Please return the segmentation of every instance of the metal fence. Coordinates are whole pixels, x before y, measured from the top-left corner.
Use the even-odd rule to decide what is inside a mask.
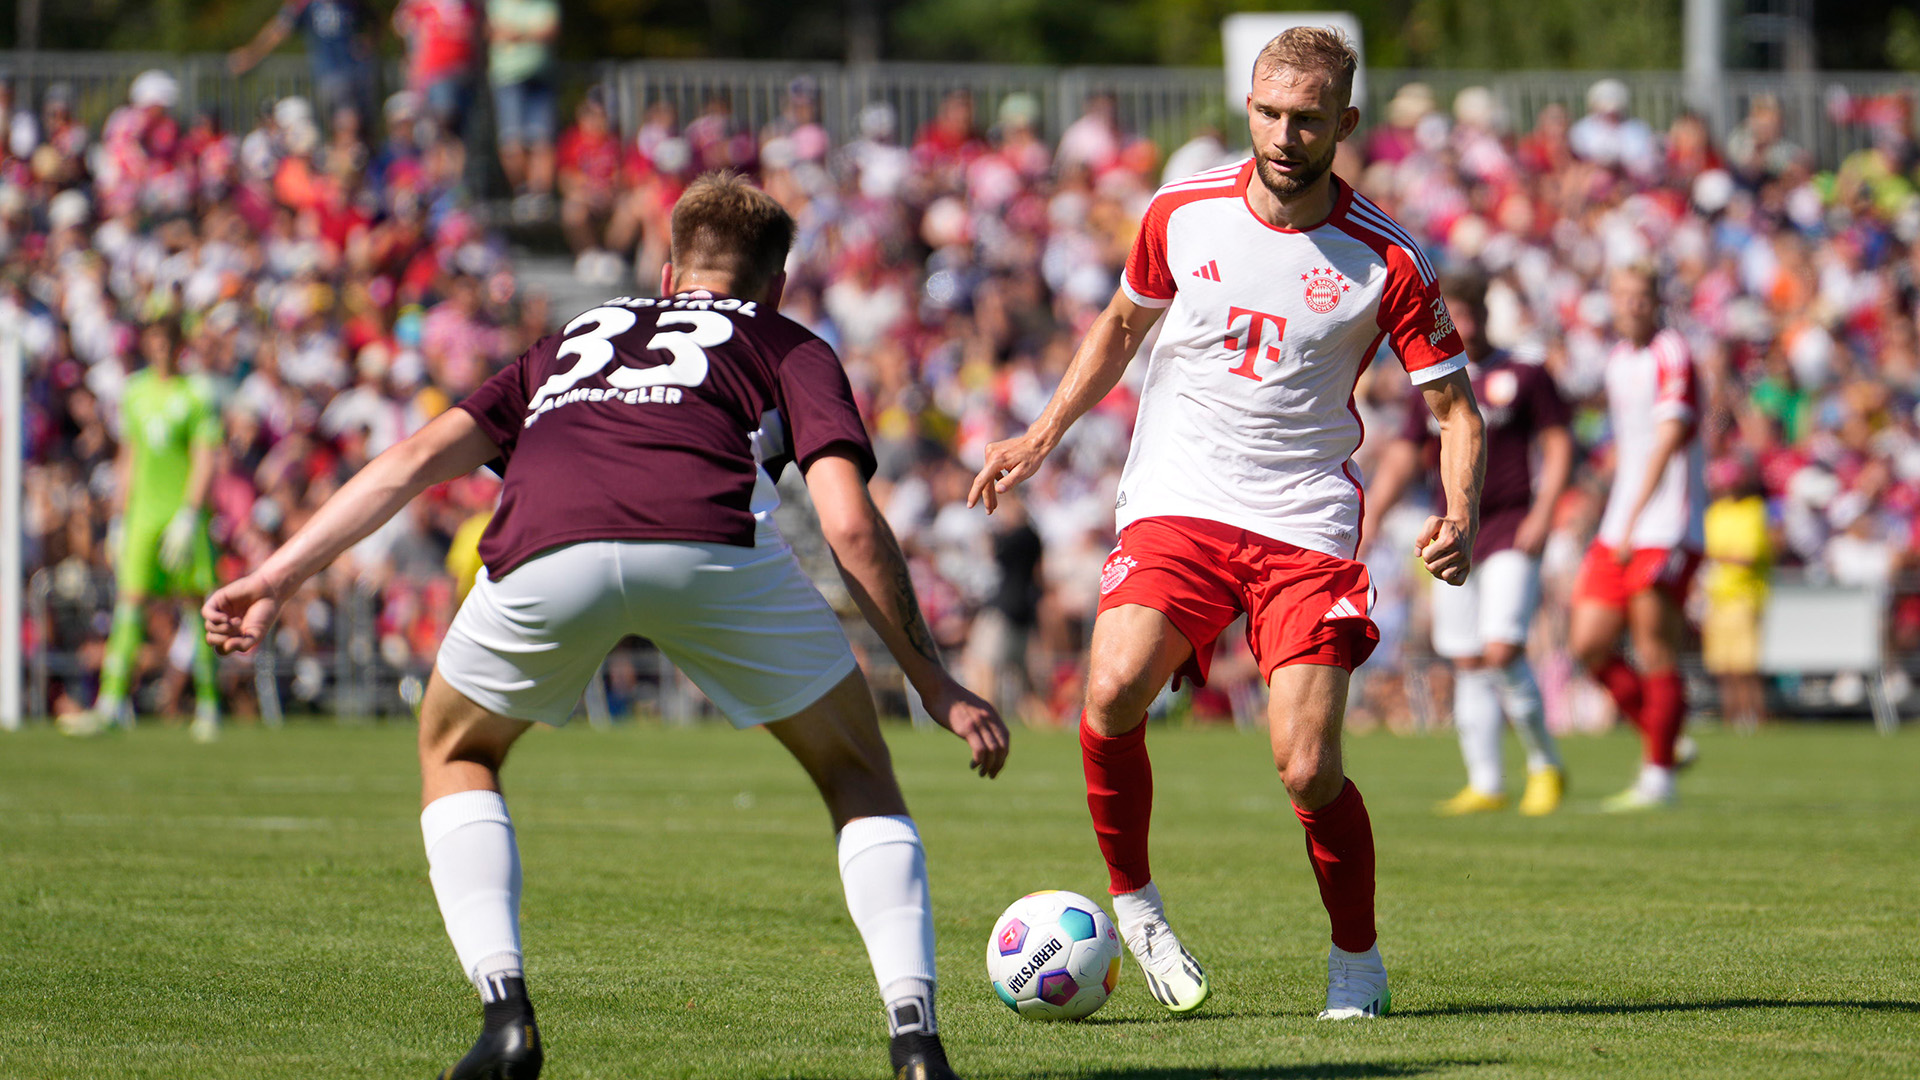
[[[623,129],[631,132],[648,105],[662,100],[675,106],[683,123],[699,113],[711,96],[725,95],[739,123],[755,130],[779,116],[790,83],[805,77],[818,89],[822,123],[838,141],[855,137],[860,112],[876,101],[892,106],[904,139],[933,117],[944,95],[958,89],[972,94],[978,116],[991,118],[1010,95],[1027,94],[1037,103],[1044,133],[1056,138],[1096,91],[1114,94],[1122,127],[1148,135],[1168,150],[1188,137],[1197,123],[1210,118],[1232,127],[1223,74],[1218,68],[1128,67],[891,63],[844,65],[838,63],[706,60],[638,60],[567,65],[562,72],[563,97],[570,102],[598,85]],[[182,111],[215,110],[229,126],[247,123],[263,101],[311,92],[311,76],[303,56],[277,54],[243,77],[229,74],[224,53],[0,52],[0,67],[16,78],[18,101],[37,101],[48,85],[58,81],[72,87],[79,115],[95,124],[121,102],[134,75],[151,67],[169,70],[180,79]],[[1365,122],[1376,122],[1396,90],[1410,82],[1425,82],[1444,105],[1465,86],[1487,86],[1503,104],[1515,131],[1528,130],[1544,107],[1556,103],[1582,113],[1587,89],[1600,77],[1618,77],[1630,87],[1633,113],[1661,128],[1690,106],[1685,76],[1679,71],[1505,71],[1369,69]],[[1836,98],[1904,94],[1920,99],[1920,75],[1866,72],[1730,72],[1700,109],[1725,131],[1763,94],[1780,102],[1787,136],[1829,167],[1872,140],[1869,129],[1832,119]],[[388,89],[402,84],[397,64],[381,74]]]

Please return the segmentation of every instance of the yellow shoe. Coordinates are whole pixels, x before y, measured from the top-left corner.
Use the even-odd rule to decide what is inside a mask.
[[[1526,787],[1518,806],[1518,813],[1528,816],[1541,816],[1552,813],[1560,806],[1564,796],[1565,774],[1559,767],[1547,766],[1540,769],[1530,771]]]
[[[1477,813],[1501,811],[1507,807],[1507,799],[1503,794],[1489,796],[1468,785],[1454,796],[1435,807],[1435,813],[1441,816],[1463,816]]]

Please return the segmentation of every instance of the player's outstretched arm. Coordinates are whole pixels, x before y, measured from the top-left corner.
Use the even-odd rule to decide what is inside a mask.
[[[1112,390],[1163,310],[1137,305],[1121,289],[1098,318],[1076,352],[1046,408],[1023,435],[988,445],[984,465],[970,487],[967,504],[970,508],[984,501],[989,514],[997,508],[997,496],[1033,475],[1073,424]]]
[[[1479,505],[1486,464],[1484,422],[1477,405],[1467,373],[1463,369],[1420,386],[1424,399],[1440,426],[1440,473],[1446,500],[1446,516],[1430,516],[1415,547],[1430,574],[1449,585],[1463,585],[1471,569],[1472,553],[1479,522]]]
[[[901,667],[935,721],[965,740],[972,751],[971,766],[984,777],[994,777],[1002,770],[1009,750],[1009,732],[995,708],[959,684],[947,671],[917,601],[906,561],[889,526],[871,499],[859,465],[846,456],[829,452],[810,462],[804,475],[825,537],[852,596]]]
[[[271,555],[256,571],[216,591],[202,607],[209,642],[222,653],[251,650],[265,637],[286,598],[310,577],[384,523],[426,488],[467,474],[499,456],[500,451],[465,410],[449,409],[420,431],[378,456],[337,491],[287,543]]]

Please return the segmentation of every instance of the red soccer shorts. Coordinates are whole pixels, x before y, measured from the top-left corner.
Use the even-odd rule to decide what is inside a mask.
[[[1623,610],[1634,594],[1651,589],[1658,589],[1676,604],[1684,603],[1693,578],[1701,562],[1701,554],[1682,548],[1669,549],[1651,548],[1634,549],[1627,564],[1616,562],[1615,548],[1596,540],[1589,548],[1576,578],[1573,597],[1575,603],[1590,603]]]
[[[1248,615],[1247,640],[1265,681],[1281,666],[1306,663],[1336,666],[1350,672],[1366,660],[1379,641],[1379,631],[1369,617],[1372,590],[1366,566],[1209,520],[1181,517],[1158,517],[1140,520],[1126,527],[1102,572],[1099,611],[1132,603],[1162,612],[1190,642],[1194,655],[1176,672],[1175,685],[1183,678],[1204,686],[1217,636],[1243,612]]]

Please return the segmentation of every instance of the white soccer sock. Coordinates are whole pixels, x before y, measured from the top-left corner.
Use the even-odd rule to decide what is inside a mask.
[[[911,817],[898,815],[860,818],[847,822],[838,835],[838,858],[848,910],[864,942],[885,1004],[890,1034],[937,1032],[934,999],[936,979],[933,929],[924,849]]]
[[[1130,942],[1138,939],[1141,928],[1151,921],[1165,922],[1165,907],[1156,883],[1150,882],[1146,886],[1131,892],[1116,894],[1112,897],[1114,906],[1116,927],[1121,931],[1124,939]]]
[[[1468,775],[1469,786],[1482,794],[1496,796],[1504,793],[1502,750],[1503,727],[1499,694],[1492,672],[1483,669],[1456,668],[1454,686],[1454,721]]]
[[[440,797],[425,808],[420,818],[430,869],[430,878],[446,927],[465,973],[487,1001],[500,991],[500,977],[521,975],[523,962],[518,921],[522,877],[514,830],[503,797],[494,791],[471,790]]]
[[[1562,761],[1556,741],[1546,726],[1542,696],[1530,663],[1524,656],[1519,656],[1506,666],[1492,672],[1497,682],[1503,710],[1524,747],[1529,771],[1562,767]]]

